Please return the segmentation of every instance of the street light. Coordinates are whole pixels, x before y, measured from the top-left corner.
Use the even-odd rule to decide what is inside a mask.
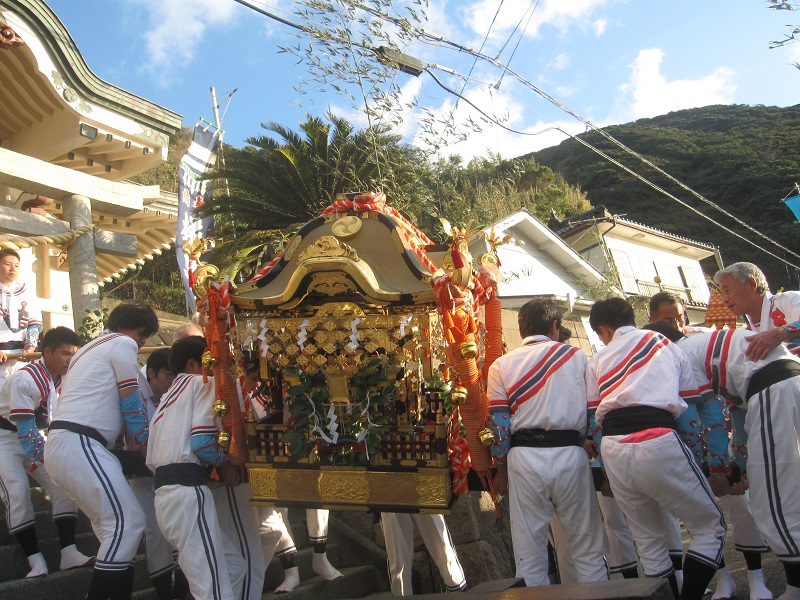
[[[380,62],[389,66],[397,68],[401,71],[416,77],[420,76],[424,70],[424,65],[419,59],[384,46],[381,46],[375,49],[376,54]]]

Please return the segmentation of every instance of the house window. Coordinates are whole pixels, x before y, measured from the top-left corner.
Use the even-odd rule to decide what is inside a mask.
[[[705,295],[697,277],[695,270],[687,266],[681,266],[679,269],[683,284],[688,289],[689,295],[689,301],[697,303],[705,303]]]
[[[639,294],[636,277],[630,258],[626,252],[614,249],[612,253],[623,291],[634,294]]]

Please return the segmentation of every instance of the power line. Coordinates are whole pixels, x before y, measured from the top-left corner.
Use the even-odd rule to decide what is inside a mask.
[[[700,200],[785,252],[799,259],[800,255],[767,236],[685,184],[589,121],[525,78],[497,59],[463,45],[411,24],[409,20],[391,16],[369,6],[353,1],[351,5],[381,19],[392,23],[404,32],[413,34],[425,42],[424,38],[447,45],[487,62],[503,70],[503,74],[510,73],[514,78],[549,102],[583,123],[588,128],[595,131],[625,152],[636,158]],[[684,202],[585,141],[561,129],[561,131],[660,192],[733,235],[794,268],[799,267],[761,247]],[[265,16],[314,36],[314,30],[292,22],[251,4],[244,0],[235,1]],[[438,84],[451,93],[467,102],[492,122],[512,132],[525,134],[504,125],[481,110],[462,95],[447,87],[434,76]],[[334,36],[336,40],[351,44],[352,40],[340,40]]]
[[[488,120],[496,125],[513,133],[524,135],[539,135],[548,131],[557,130],[561,132],[625,171],[660,193],[668,197],[708,221],[759,250],[796,269],[797,266],[774,253],[766,249],[693,207],[612,157],[588,142],[556,125],[536,132],[523,132],[507,126],[488,114],[466,98],[462,98]],[[459,94],[440,81],[430,69],[426,67],[425,70],[441,88],[457,96]],[[462,76],[462,75],[450,69],[436,65],[430,65],[430,67],[440,69],[452,74]],[[529,108],[534,109],[523,102]],[[548,119],[539,113],[543,118]]]
[[[677,185],[690,193],[700,200],[733,220],[748,230],[754,233],[788,254],[800,259],[800,254],[796,253],[762,233],[739,218],[694,190],[647,159],[590,122],[524,77],[514,71],[506,64],[502,64],[496,59],[459,43],[447,39],[440,35],[412,25],[407,21],[383,14],[368,6],[361,4],[355,4],[360,8],[378,17],[391,22],[405,30],[413,32],[419,37],[425,37],[451,46],[472,56],[478,57],[496,67],[508,72],[524,85],[546,100],[583,123],[587,127],[597,132],[624,151],[657,171]],[[667,194],[672,198],[678,200],[673,195]],[[788,264],[785,260],[773,255]]]

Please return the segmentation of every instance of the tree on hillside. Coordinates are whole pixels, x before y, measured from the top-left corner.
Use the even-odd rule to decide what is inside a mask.
[[[463,167],[459,156],[452,156],[435,164],[429,182],[438,215],[456,224],[485,227],[520,209],[525,209],[546,222],[552,208],[557,214],[570,215],[590,209],[589,201],[580,189],[567,183],[561,176],[549,168],[538,164],[532,159],[506,159],[491,153],[486,157],[476,157]]]
[[[261,125],[273,134],[247,138],[245,148],[226,148],[225,166],[207,175],[208,179],[227,180],[229,195],[221,194],[223,186],[217,185],[214,199],[203,207],[201,214],[216,216],[217,259],[231,275],[256,259],[265,245],[280,247],[293,228],[315,217],[341,193],[384,189],[397,208],[420,209],[426,198],[415,191],[417,169],[421,164],[413,149],[401,143],[399,137],[382,128],[355,129],[347,120],[329,113],[325,119],[308,115],[297,132],[273,121]]]

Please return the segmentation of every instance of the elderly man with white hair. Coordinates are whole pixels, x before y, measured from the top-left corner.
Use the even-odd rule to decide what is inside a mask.
[[[746,355],[753,360],[761,360],[773,349],[782,343],[786,343],[789,350],[794,354],[800,353],[800,291],[786,291],[771,295],[764,273],[755,265],[747,262],[737,262],[717,272],[713,279],[719,286],[725,303],[738,316],[744,316],[747,322],[748,328],[757,333],[747,339],[750,343]]]

